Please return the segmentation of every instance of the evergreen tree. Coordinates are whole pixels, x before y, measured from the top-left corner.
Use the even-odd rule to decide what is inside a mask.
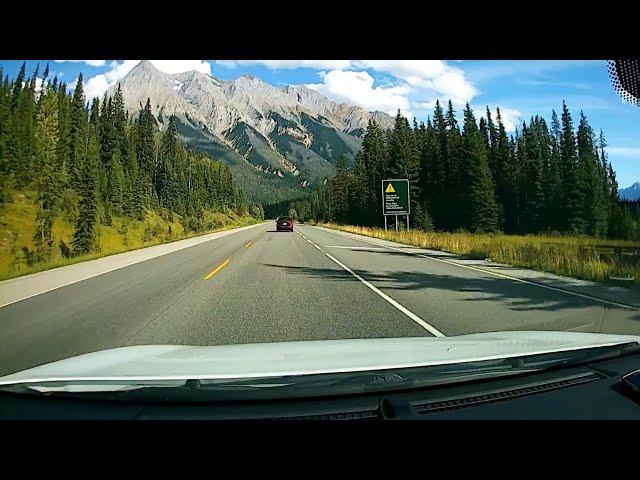
[[[177,199],[173,165],[178,160],[179,141],[177,135],[176,119],[173,115],[169,120],[169,124],[162,138],[159,159],[155,181],[155,188],[161,205],[173,210],[177,202]]]
[[[511,233],[515,232],[517,228],[518,206],[518,171],[513,149],[507,136],[499,108],[498,107],[496,120],[498,125],[496,146],[494,152],[494,162],[496,171],[495,178],[495,190],[498,203],[498,210],[500,214],[500,224],[506,233]]]
[[[124,212],[125,192],[125,179],[120,157],[120,149],[114,149],[109,168],[107,202],[112,213],[116,215],[120,215]]]
[[[499,132],[492,118],[490,109],[487,105],[486,111],[487,123],[487,134],[488,138],[485,143],[488,147],[488,164],[493,178],[495,183],[497,173],[496,164],[496,151],[498,147],[499,139]]]
[[[517,153],[520,170],[519,189],[519,223],[520,231],[524,233],[533,233],[541,230],[543,221],[544,203],[544,197],[542,171],[545,156],[541,139],[542,134],[538,118],[532,119],[528,129],[524,121]]]
[[[9,126],[9,122],[11,117],[10,108],[10,85],[8,79],[3,76],[2,68],[0,65],[0,207],[10,200],[9,189],[9,161],[7,148],[9,135],[11,130]]]
[[[466,186],[466,190],[461,192],[460,199],[460,215],[461,225],[473,231],[479,231],[488,232],[496,230],[498,219],[498,211],[494,196],[494,188],[488,164],[486,151],[482,137],[470,106],[467,103],[464,113],[464,123],[462,135],[462,159],[460,163],[459,176],[462,184]]]
[[[360,150],[356,155],[352,172],[352,177],[351,181],[352,185],[349,198],[349,221],[353,224],[361,224],[366,220],[368,212],[367,206],[371,200],[371,189],[372,185],[369,185],[369,175],[367,171],[363,153]],[[298,210],[302,212],[302,208],[298,206]]]
[[[462,162],[463,158],[461,133],[455,116],[455,112],[451,101],[449,101],[447,111],[445,116],[446,134],[446,151],[444,155],[446,160],[445,166],[446,170],[446,181],[445,188],[447,211],[446,228],[453,229],[461,227],[465,227],[466,222],[465,218],[468,212],[464,211],[465,196],[468,186],[464,183]]]
[[[145,106],[140,112],[137,120],[136,129],[136,154],[138,162],[138,180],[137,193],[143,205],[148,206],[151,199],[153,181],[155,174],[155,143],[154,136],[157,126],[156,120],[151,111],[151,106],[150,99],[147,99]]]
[[[57,97],[58,130],[59,136],[57,151],[58,159],[58,163],[60,167],[60,173],[66,184],[71,153],[70,131],[71,123],[70,100],[65,90],[60,90],[56,93],[51,89],[51,93]]]
[[[109,171],[110,163],[117,142],[115,128],[115,122],[112,102],[111,97],[109,97],[105,94],[100,112],[100,157],[105,170]]]
[[[586,227],[586,233],[592,236],[601,237],[607,234],[607,202],[604,194],[602,182],[602,173],[599,166],[599,160],[595,144],[595,136],[583,112],[581,112],[577,135],[578,168],[577,173],[578,183],[580,190],[580,195],[584,200],[583,211],[584,217],[583,221]]]
[[[69,167],[68,167],[71,183],[76,190],[81,189],[81,175],[83,168],[83,162],[86,155],[87,133],[87,122],[88,122],[83,85],[83,79],[82,74],[80,74],[75,86],[70,107],[69,146]],[[94,104],[93,108],[98,109],[94,99]]]
[[[490,145],[491,147],[490,141],[488,125],[487,121],[484,117],[480,117],[479,122],[478,121],[480,135],[484,146],[487,153],[487,158],[489,159],[488,153],[490,150]],[[490,164],[489,160],[487,164]]]
[[[388,176],[388,161],[386,135],[375,121],[370,120],[363,138],[362,152],[365,168],[369,175],[369,180],[370,190],[372,194],[372,201],[368,202],[365,220],[366,224],[381,224],[382,220],[382,197],[381,188],[382,180]],[[326,212],[327,191],[323,190],[314,200],[314,207],[316,212]]]
[[[25,65],[24,63],[14,84],[11,103],[12,107],[9,140],[8,149],[10,166],[15,177],[16,187],[21,188],[26,187],[32,179],[32,168],[31,161],[33,157],[34,137],[33,129],[35,102],[35,80],[30,79],[27,86],[24,75]]]
[[[130,217],[136,215],[136,180],[138,177],[138,164],[136,152],[136,140],[135,129],[128,127],[127,142],[126,163],[123,162],[125,173],[125,179],[124,200],[123,209],[125,214]]]
[[[51,251],[53,244],[53,225],[57,212],[57,208],[61,192],[60,183],[60,174],[58,160],[58,103],[55,92],[46,88],[42,93],[36,118],[34,133],[35,143],[33,164],[37,173],[36,188],[38,192],[38,209],[36,217],[36,232],[34,238],[38,260],[47,260],[51,259]]]
[[[335,176],[331,183],[332,199],[330,207],[330,219],[339,223],[343,223],[347,221],[349,210],[349,203],[350,177],[346,167],[346,157],[342,154],[338,159]]]
[[[573,129],[573,125],[570,113],[564,101],[563,102],[563,111],[561,116],[562,124],[562,129],[560,141],[561,165],[561,189],[562,195],[561,199],[562,211],[561,217],[563,230],[575,234],[581,234],[585,232],[586,228],[583,211],[584,203],[583,189],[577,171],[578,167],[577,162],[576,141]]]
[[[446,229],[452,224],[450,207],[451,193],[446,190],[449,184],[448,167],[448,159],[449,151],[448,142],[447,125],[442,108],[437,99],[433,116],[433,122],[432,143],[427,143],[425,154],[430,157],[430,166],[428,191],[431,199],[430,204],[434,217],[436,227],[440,229]]]
[[[98,217],[97,172],[100,167],[100,149],[98,133],[95,128],[90,128],[86,158],[82,162],[81,184],[79,209],[73,241],[73,254],[78,255],[88,253],[94,250],[96,246],[96,229]]]
[[[120,149],[120,158],[123,159],[127,157],[128,146],[127,129],[127,119],[124,101],[120,83],[119,82],[117,88],[112,100],[112,119],[113,123],[114,147]]]
[[[543,183],[545,202],[545,224],[549,229],[556,230],[561,230],[564,226],[561,218],[563,193],[562,190],[563,185],[561,176],[562,168],[562,162],[560,146],[561,138],[561,127],[555,110],[552,110],[552,117],[551,130],[549,133],[549,141],[550,145],[549,160],[544,166],[543,172],[544,184]]]

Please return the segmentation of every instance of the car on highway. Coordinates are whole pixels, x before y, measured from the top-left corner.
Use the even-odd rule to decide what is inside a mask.
[[[276,221],[276,227],[277,231],[288,231],[293,232],[294,227],[293,223],[293,219],[290,217],[279,217]]]

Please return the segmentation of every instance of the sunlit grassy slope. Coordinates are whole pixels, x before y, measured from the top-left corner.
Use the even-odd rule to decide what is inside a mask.
[[[323,224],[325,227],[426,248],[449,252],[476,259],[488,258],[496,262],[588,280],[607,281],[612,277],[635,277],[635,286],[640,285],[640,259],[633,251],[640,251],[640,244],[632,242],[595,239],[587,237],[579,237],[531,235],[524,236],[495,234],[485,234],[409,231],[398,231],[345,225]],[[622,254],[619,249],[624,249]],[[632,282],[621,282],[625,284]]]
[[[13,201],[0,208],[0,280],[6,279],[78,262],[198,235],[198,233],[186,233],[179,217],[174,215],[173,221],[161,218],[156,212],[148,212],[144,220],[137,221],[124,217],[113,217],[111,226],[99,225],[97,239],[99,248],[91,254],[68,258],[63,257],[59,241],[71,248],[75,225],[63,218],[57,218],[53,226],[54,242],[51,261],[28,265],[21,247],[34,248],[35,221],[37,210],[35,192],[12,192]],[[205,217],[207,223],[214,226],[205,233],[252,224],[258,222],[251,217],[238,215],[234,213],[206,212]]]

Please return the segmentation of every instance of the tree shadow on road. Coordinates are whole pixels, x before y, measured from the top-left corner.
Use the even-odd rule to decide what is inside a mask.
[[[397,250],[387,250],[382,247],[372,247],[370,248],[357,246],[359,247],[346,247],[338,249],[334,247],[324,247],[330,250],[355,250],[360,252],[379,254],[409,258],[419,259],[414,252],[404,252]],[[430,258],[453,260],[461,258],[454,255],[445,253],[440,254],[422,253],[420,254]]]
[[[412,271],[391,271],[383,273],[353,269],[357,274],[377,287],[388,292],[395,290],[416,291],[420,295],[432,296],[438,292],[458,293],[453,299],[457,301],[472,302],[486,301],[499,302],[505,307],[515,311],[558,311],[566,309],[578,309],[593,306],[603,306],[612,311],[619,311],[633,320],[640,320],[640,309],[624,308],[536,285],[521,283],[513,280],[487,276],[458,276]],[[267,267],[283,269],[290,274],[336,281],[350,281],[356,282],[360,281],[344,269],[319,268],[262,264]]]

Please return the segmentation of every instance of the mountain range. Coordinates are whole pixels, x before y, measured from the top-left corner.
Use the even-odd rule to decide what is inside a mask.
[[[625,200],[636,200],[640,199],[640,182],[636,182],[629,187],[619,190],[619,198]]]
[[[298,195],[324,182],[331,176],[340,155],[345,155],[348,166],[361,147],[363,134],[370,119],[374,120],[384,128],[392,128],[393,118],[384,112],[369,112],[357,106],[336,103],[314,90],[302,85],[275,87],[253,76],[243,75],[229,82],[197,71],[169,74],[159,71],[150,61],[141,61],[119,81],[126,108],[134,116],[149,98],[153,112],[161,128],[165,128],[171,115],[176,115],[179,132],[187,144],[229,164],[236,179],[250,199],[267,203]],[[117,83],[106,93],[114,95]]]

